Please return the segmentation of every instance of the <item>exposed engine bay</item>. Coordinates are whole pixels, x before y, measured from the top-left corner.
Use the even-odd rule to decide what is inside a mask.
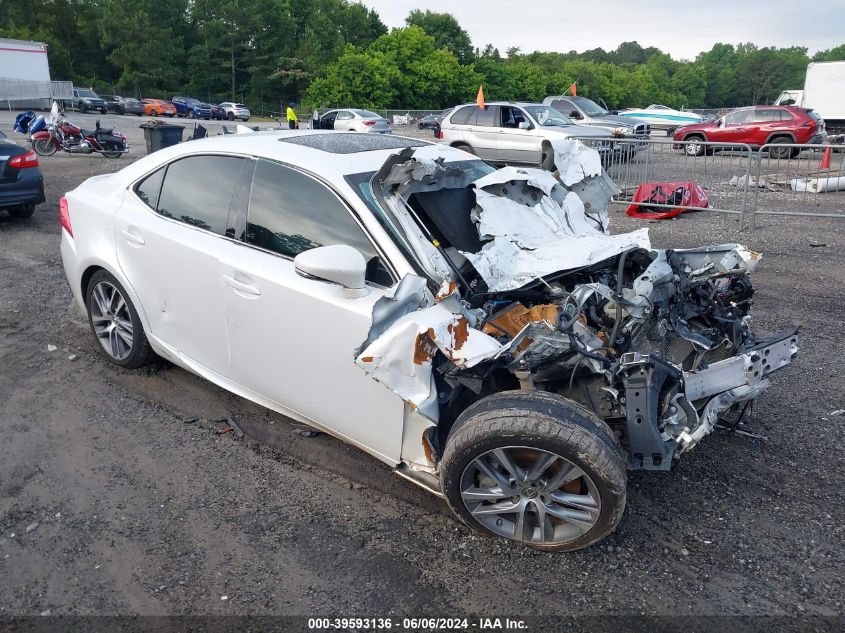
[[[508,167],[481,175],[443,162],[435,146],[398,152],[373,179],[373,194],[391,214],[397,238],[425,265],[419,276],[408,275],[374,307],[372,330],[355,355],[356,365],[394,391],[432,424],[429,438],[434,455],[460,410],[484,395],[511,389],[551,391],[581,404],[606,421],[629,455],[629,469],[668,470],[676,456],[689,449],[714,428],[720,413],[754,399],[769,383],[766,375],[790,363],[798,353],[795,328],[761,341],[751,331],[749,314],[754,292],[750,277],[761,256],[737,244],[673,250],[652,250],[646,229],[612,236],[608,231],[608,205],[617,188],[602,170],[598,153],[573,140],[555,144],[556,172]]]

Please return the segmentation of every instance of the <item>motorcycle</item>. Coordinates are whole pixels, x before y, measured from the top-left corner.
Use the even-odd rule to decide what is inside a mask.
[[[100,153],[107,158],[116,158],[129,151],[126,137],[112,129],[101,128],[98,119],[95,130],[87,130],[74,125],[64,117],[64,112],[57,110],[54,105],[52,118],[45,128],[32,134],[30,140],[34,151],[41,156],[50,156],[60,150],[70,153],[80,153],[85,154]]]

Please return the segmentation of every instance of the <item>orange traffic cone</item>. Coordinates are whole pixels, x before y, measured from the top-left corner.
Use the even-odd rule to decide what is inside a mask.
[[[820,162],[819,168],[823,170],[830,170],[831,154],[831,149],[828,145],[824,150],[822,158]]]

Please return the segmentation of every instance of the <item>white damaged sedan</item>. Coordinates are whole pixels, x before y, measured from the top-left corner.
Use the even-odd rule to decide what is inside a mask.
[[[603,171],[598,154],[573,140],[555,144],[555,171],[492,167],[461,150],[401,137],[314,130],[219,136],[160,150],[113,174],[91,178],[61,199],[62,255],[67,279],[105,358],[126,368],[140,367],[158,355],[234,393],[347,441],[395,468],[396,473],[445,498],[460,519],[474,529],[552,552],[590,546],[615,529],[625,509],[627,470],[666,470],[713,429],[720,414],[744,407],[769,385],[769,374],[791,363],[798,351],[794,327],[761,340],[752,333],[748,316],[754,294],[749,276],[761,257],[736,243],[685,250],[651,250],[646,229],[611,236],[607,208],[616,187]]]

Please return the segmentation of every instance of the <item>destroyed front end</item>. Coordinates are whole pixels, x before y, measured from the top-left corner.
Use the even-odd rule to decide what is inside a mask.
[[[602,169],[598,154],[572,141],[555,145],[555,172],[510,167],[494,170],[479,161],[444,160],[442,147],[400,151],[370,180],[371,192],[396,240],[414,259],[419,275],[407,275],[374,305],[371,331],[355,353],[355,364],[407,402],[401,464],[397,472],[445,496],[453,510],[471,527],[546,550],[567,551],[591,544],[616,528],[625,504],[626,470],[666,470],[714,428],[720,415],[732,409],[744,414],[748,404],[769,385],[769,374],[791,363],[798,351],[795,327],[761,340],[753,335],[749,316],[754,292],[750,277],[761,256],[737,243],[689,249],[652,249],[646,229],[611,236],[608,229],[608,205],[618,190]]]
[[[751,330],[749,314],[754,293],[750,277],[761,256],[737,244],[670,250],[651,250],[646,229],[614,236],[608,233],[608,202],[617,189],[602,170],[597,154],[574,141],[556,145],[556,173],[508,167],[480,175],[471,169],[449,166],[431,148],[401,152],[372,180],[373,191],[410,244],[416,244],[418,258],[428,264],[427,277],[408,277],[377,305],[369,338],[356,352],[356,364],[398,394],[438,428],[428,436],[434,466],[457,415],[471,403],[492,393],[513,389],[550,392],[581,404],[607,423],[628,455],[628,469],[668,470],[674,458],[688,450],[713,429],[720,414],[754,399],[770,383],[766,376],[790,363],[798,353],[795,328],[758,341]]]

